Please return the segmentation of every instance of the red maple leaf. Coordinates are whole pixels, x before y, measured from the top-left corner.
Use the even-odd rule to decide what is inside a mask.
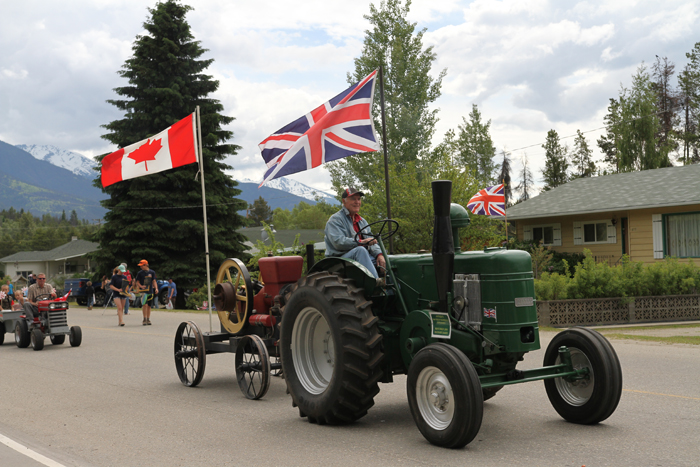
[[[151,160],[154,161],[156,154],[162,149],[161,139],[157,139],[152,141],[149,139],[148,141],[128,155],[130,156],[127,157],[132,159],[137,163],[144,162],[146,171],[148,171],[147,165],[147,161]]]

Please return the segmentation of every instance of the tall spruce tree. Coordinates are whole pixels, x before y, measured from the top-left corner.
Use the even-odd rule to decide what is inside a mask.
[[[681,160],[684,165],[696,163],[700,162],[700,42],[697,42],[691,52],[686,53],[689,62],[679,76],[679,86],[681,94],[680,98],[682,105],[682,126],[679,132],[682,141],[683,151]]]
[[[496,150],[493,144],[490,134],[490,127],[491,121],[482,122],[481,114],[476,104],[473,104],[472,110],[469,115],[469,120],[463,117],[463,124],[459,125],[459,133],[456,140],[456,147],[459,161],[469,169],[474,170],[477,175],[477,179],[483,184],[492,184],[496,169],[496,165],[493,160]]]
[[[523,201],[526,201],[532,197],[532,192],[534,188],[534,180],[532,172],[529,168],[529,164],[528,159],[526,154],[524,154],[521,160],[523,167],[520,173],[520,182],[516,188],[516,189],[520,194],[516,204]]]
[[[577,130],[577,135],[574,141],[574,147],[571,156],[571,160],[574,171],[573,176],[577,178],[590,177],[596,175],[596,166],[592,158],[592,150],[589,148],[587,140],[580,130]]]
[[[608,166],[602,173],[616,173],[620,172],[620,168],[617,148],[616,143],[616,136],[615,129],[620,122],[620,105],[618,100],[611,98],[608,108],[608,113],[604,118],[607,133],[603,135],[597,140],[597,144],[601,150],[604,156],[603,162]]]
[[[235,155],[239,147],[225,142],[232,138],[232,133],[221,128],[234,119],[222,115],[223,107],[219,101],[208,96],[218,88],[219,82],[203,73],[214,59],[199,60],[205,51],[194,38],[184,17],[192,8],[173,0],[156,3],[144,25],[146,33],[137,37],[132,48],[133,54],[118,73],[129,81],[129,85],[114,90],[122,98],[107,101],[126,113],[123,118],[102,126],[109,131],[103,138],[120,147],[125,147],[159,132],[190,114],[200,105],[203,148],[203,168],[206,190],[210,259],[213,274],[225,257],[244,257],[243,237],[235,231],[244,224],[244,219],[236,212],[246,209],[247,204],[235,197],[240,194],[236,182],[223,172],[232,168],[222,162],[227,155]],[[133,268],[140,259],[147,259],[160,278],[171,277],[179,284],[186,286],[200,285],[206,280],[204,234],[202,212],[201,182],[196,176],[199,165],[191,164],[163,172],[116,183],[102,190],[110,197],[101,203],[108,209],[103,226],[95,236],[101,247],[93,256],[105,273],[123,261]],[[102,187],[98,178],[94,185]]]
[[[657,54],[656,61],[652,68],[652,79],[651,88],[655,91],[657,100],[657,114],[660,126],[656,135],[657,139],[658,151],[667,154],[678,149],[678,142],[676,138],[675,128],[678,123],[678,110],[679,94],[677,90],[673,88],[671,80],[675,72],[675,65],[669,61],[667,57],[660,58]],[[665,163],[671,165],[670,160]]]
[[[542,171],[544,184],[543,191],[548,191],[567,182],[569,179],[568,173],[567,148],[561,145],[560,138],[557,132],[553,129],[548,132],[545,144],[541,146],[545,149],[545,167]]]
[[[430,110],[428,106],[439,97],[442,80],[446,71],[441,71],[435,79],[430,74],[432,64],[436,57],[432,47],[423,48],[424,29],[415,33],[416,24],[407,20],[411,2],[407,0],[403,6],[401,0],[382,0],[378,9],[374,4],[370,4],[370,14],[365,16],[372,26],[366,33],[361,57],[355,59],[355,71],[348,75],[348,83],[355,83],[382,65],[384,72],[384,87],[386,118],[387,149],[390,162],[399,172],[410,166],[414,168],[419,159],[429,156],[431,142],[437,120],[437,109]],[[344,186],[352,185],[364,191],[375,189],[384,178],[383,153],[379,151],[352,156],[328,165],[334,187],[339,193]],[[374,123],[378,136],[382,137],[378,87],[374,102]]]
[[[511,205],[512,201],[511,174],[511,163],[510,154],[503,149],[502,154],[503,160],[499,171],[498,180],[496,180],[496,184],[504,183],[504,193],[506,206]]]

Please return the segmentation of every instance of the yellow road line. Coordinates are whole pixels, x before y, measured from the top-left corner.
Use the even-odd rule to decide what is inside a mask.
[[[623,391],[630,392],[645,394],[662,396],[679,398],[693,400],[700,400],[700,398],[685,396],[661,393],[652,392],[637,390],[627,389],[623,389]]]

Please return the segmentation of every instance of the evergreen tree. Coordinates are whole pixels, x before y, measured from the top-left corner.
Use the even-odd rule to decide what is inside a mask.
[[[604,118],[607,133],[598,139],[597,143],[604,156],[603,162],[607,164],[610,173],[620,173],[619,161],[616,144],[615,128],[620,123],[620,106],[617,100],[611,98],[608,108],[608,113]],[[609,172],[606,169],[604,173]]]
[[[496,165],[493,160],[496,151],[490,135],[490,120],[485,123],[481,122],[481,115],[476,104],[473,104],[472,110],[469,115],[469,122],[463,116],[463,124],[459,125],[459,132],[456,142],[456,149],[459,162],[468,168],[475,171],[478,180],[483,184],[489,184],[493,182],[493,177],[496,170]]]
[[[650,87],[656,92],[657,103],[656,101],[657,115],[659,122],[659,128],[656,136],[658,148],[656,149],[661,153],[665,153],[676,151],[678,146],[674,129],[678,122],[678,93],[672,86],[671,79],[675,72],[675,65],[669,62],[666,57],[661,58],[657,55],[652,70],[652,74],[653,80]],[[671,165],[669,160],[667,165]]]
[[[425,29],[415,33],[416,24],[407,20],[411,2],[407,0],[404,7],[401,0],[382,0],[378,10],[374,4],[370,4],[370,14],[365,16],[373,28],[366,31],[362,55],[355,60],[355,71],[348,75],[348,83],[356,83],[381,65],[384,71],[384,89],[386,117],[387,151],[390,162],[400,172],[410,163],[429,156],[430,145],[437,120],[437,110],[428,108],[440,95],[441,84],[446,71],[441,71],[435,79],[429,75],[436,56],[431,47],[423,49],[423,36]],[[384,179],[383,152],[379,151],[357,155],[342,159],[329,165],[333,186],[339,192],[346,186],[351,185],[366,192],[377,188],[379,181]],[[379,91],[378,87],[374,102],[374,122],[377,135],[382,138]]]
[[[253,226],[260,226],[264,222],[269,224],[272,218],[273,214],[272,210],[264,198],[261,196],[257,199],[256,199],[252,205],[249,205],[249,219],[253,222]]]
[[[571,155],[571,159],[574,170],[574,177],[580,178],[593,176],[596,172],[596,166],[592,159],[592,151],[589,147],[586,139],[580,130],[577,130],[577,135],[574,141],[574,147]]]
[[[223,107],[219,101],[208,96],[218,88],[219,83],[204,72],[214,59],[199,60],[205,51],[193,37],[185,17],[191,8],[173,0],[156,3],[144,25],[145,34],[137,36],[132,48],[133,54],[118,73],[129,81],[129,85],[114,90],[122,98],[107,101],[124,112],[124,118],[102,126],[110,132],[102,137],[121,148],[160,132],[193,112],[196,106],[200,106],[203,149],[203,174],[206,186],[210,263],[214,274],[225,257],[244,257],[243,237],[235,232],[245,221],[237,212],[246,208],[246,203],[235,198],[240,193],[235,182],[224,172],[232,168],[222,162],[227,155],[235,155],[239,147],[225,142],[232,138],[232,132],[223,130],[222,125],[230,124],[233,118],[222,115]],[[183,286],[199,285],[206,276],[201,184],[195,177],[199,168],[196,163],[163,172],[120,182],[103,189],[110,197],[101,203],[108,209],[103,226],[96,236],[101,248],[92,256],[106,271],[123,261],[132,266],[145,257],[161,278],[170,277]],[[102,187],[98,178],[94,185]]]
[[[548,191],[567,182],[569,179],[567,172],[568,168],[567,153],[567,148],[561,145],[560,139],[558,133],[553,129],[548,132],[546,142],[542,146],[545,150],[545,167],[542,171],[544,184],[543,191]]]
[[[503,150],[502,153],[503,159],[499,173],[498,180],[496,180],[496,184],[504,183],[505,206],[511,205],[512,200],[511,177],[511,165],[510,154]]]
[[[516,188],[520,195],[517,202],[525,201],[531,198],[534,187],[534,178],[532,173],[529,168],[528,158],[526,154],[524,154],[521,160],[523,167],[520,173],[520,182]]]
[[[683,151],[680,159],[684,165],[700,162],[700,42],[697,42],[692,51],[686,54],[689,62],[679,76],[680,99],[682,106],[682,126],[679,132],[682,141]]]

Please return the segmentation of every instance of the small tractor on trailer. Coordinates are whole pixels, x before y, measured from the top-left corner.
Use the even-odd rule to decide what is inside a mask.
[[[435,216],[432,254],[387,255],[382,241],[397,232],[398,224],[392,220],[380,221],[376,237],[387,261],[386,282],[376,280],[362,265],[342,258],[327,258],[310,267],[307,275],[291,283],[294,274],[276,275],[273,294],[255,290],[237,279],[217,290],[227,296],[225,308],[240,310],[225,316],[240,323],[244,334],[252,332],[249,326],[257,312],[281,317],[278,346],[287,387],[300,416],[318,424],[344,424],[365,416],[379,390],[378,384],[391,382],[396,374],[407,374],[407,391],[410,410],[421,433],[433,444],[453,448],[465,447],[478,433],[483,415],[483,401],[494,396],[505,385],[542,380],[554,409],[567,421],[590,425],[607,419],[618,406],[622,388],[622,372],[616,352],[601,334],[584,328],[573,328],[557,334],[546,349],[543,368],[519,370],[515,367],[527,352],[540,349],[531,260],[527,252],[494,248],[463,253],[453,242],[460,228],[468,227],[470,217],[464,208],[451,202],[451,181],[437,181],[432,183]],[[285,271],[284,258],[264,258],[260,274],[267,279],[265,268]],[[261,371],[265,363],[243,364],[239,366],[246,371]],[[193,338],[188,343],[198,345]]]

